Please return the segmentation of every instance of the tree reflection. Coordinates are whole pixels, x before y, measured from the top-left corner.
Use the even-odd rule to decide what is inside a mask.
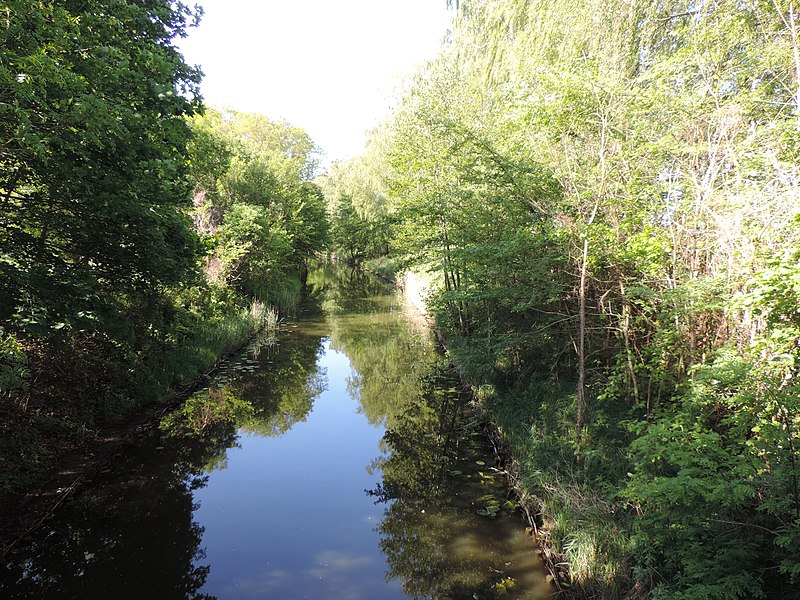
[[[107,474],[59,511],[55,517],[35,533],[35,539],[10,557],[0,576],[0,595],[4,598],[124,598],[207,599],[211,597],[199,593],[207,578],[210,566],[203,564],[204,554],[201,544],[203,529],[193,520],[193,491],[205,484],[204,467],[210,456],[221,454],[235,442],[235,431],[226,425],[189,445],[175,439],[154,439],[142,449],[128,454],[115,462],[114,469],[126,475],[121,478]],[[143,452],[152,453],[145,464],[141,457]]]
[[[454,599],[490,598],[513,587],[513,581],[507,577],[503,552],[493,552],[491,530],[496,523],[493,519],[506,519],[509,514],[505,501],[505,487],[486,464],[486,443],[456,387],[457,383],[446,366],[438,365],[423,382],[423,391],[393,419],[394,425],[384,436],[390,453],[383,463],[383,483],[369,493],[388,505],[382,522],[378,529],[388,568],[387,578],[400,580],[405,594],[414,598]],[[487,512],[486,506],[498,507]]]
[[[409,399],[417,395],[421,379],[438,359],[430,335],[415,329],[410,322],[400,317],[401,307],[391,286],[376,284],[375,278],[354,274],[348,276],[348,287],[331,287],[322,296],[333,349],[345,353],[354,370],[348,381],[348,393],[361,404],[361,409],[371,424],[391,427],[394,416],[405,407]]]
[[[358,399],[368,421],[388,427],[381,445],[387,454],[367,467],[372,472],[383,469],[383,482],[368,493],[387,505],[383,521],[378,529],[388,568],[387,578],[401,581],[404,594],[416,598],[457,599],[490,598],[500,593],[513,593],[513,579],[509,577],[510,551],[496,533],[496,525],[512,513],[505,502],[506,486],[486,465],[487,443],[460,393],[460,383],[450,367],[440,361],[429,336],[416,330],[408,320],[398,317],[401,308],[391,290],[362,289],[350,273],[347,286],[341,286],[342,271],[320,275],[327,290],[319,295],[329,324],[332,347],[346,354],[354,370],[347,385],[351,397]]]
[[[203,528],[192,518],[195,508],[193,492],[206,484],[208,472],[225,467],[227,450],[237,445],[239,429],[264,435],[279,435],[306,418],[325,384],[325,374],[318,369],[317,361],[321,348],[321,336],[298,334],[282,337],[278,346],[254,348],[231,362],[211,387],[193,396],[176,412],[164,419],[162,430],[114,463],[115,476],[110,473],[100,477],[99,485],[89,486],[69,505],[60,510],[54,519],[0,569],[0,598],[116,598],[211,599],[200,592],[210,572],[202,545]]]
[[[243,430],[265,436],[279,436],[291,429],[295,424],[306,420],[313,407],[314,400],[324,391],[326,384],[325,372],[318,367],[318,358],[323,349],[320,335],[307,335],[301,330],[291,335],[282,337],[277,345],[262,349],[259,355],[257,368],[243,375],[233,377],[229,387],[237,396],[251,404],[254,410],[253,417],[239,424]]]
[[[354,313],[363,313],[371,300],[384,298],[393,290],[392,286],[385,283],[359,269],[354,269],[338,265],[325,264],[309,273],[308,282],[311,297],[316,300],[327,315]]]

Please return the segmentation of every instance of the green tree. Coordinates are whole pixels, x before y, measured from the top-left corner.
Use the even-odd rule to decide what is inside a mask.
[[[342,195],[339,200],[332,218],[331,234],[334,246],[346,261],[352,264],[359,263],[371,255],[370,250],[372,246],[371,226],[370,222],[360,216],[355,208],[351,197],[347,195]]]
[[[210,251],[205,263],[207,276],[217,283],[233,287],[242,293],[280,304],[294,295],[285,291],[299,289],[300,282],[305,279],[310,261],[327,247],[329,227],[324,197],[317,185],[310,181],[316,169],[316,147],[305,132],[284,122],[274,122],[261,115],[207,110],[203,117],[196,117],[192,123],[195,134],[190,156],[195,184],[195,222]]]
[[[388,207],[399,219],[392,238],[411,263],[438,273],[442,288],[431,299],[442,324],[450,327],[450,353],[491,404],[529,463],[526,476],[558,525],[551,533],[571,567],[572,582],[596,597],[655,592],[666,598],[793,596],[797,581],[796,458],[798,420],[794,393],[796,232],[792,224],[799,209],[797,185],[799,36],[796,0],[737,3],[478,0],[462,3],[449,41],[412,83],[387,127]]]
[[[293,250],[289,236],[274,213],[263,207],[242,203],[236,203],[226,212],[224,221],[219,231],[220,244],[217,249],[224,268],[226,281],[242,294],[268,301],[274,292],[287,284],[288,271],[291,267],[290,258]]]
[[[184,118],[197,110],[199,73],[185,64],[173,42],[196,17],[183,3],[106,1],[92,4],[19,0],[0,4],[2,47],[0,58],[0,253],[0,320],[33,329],[67,323],[82,327],[104,327],[111,311],[124,310],[123,295],[179,283],[193,270],[198,249],[185,215],[188,196],[185,150],[190,133]]]

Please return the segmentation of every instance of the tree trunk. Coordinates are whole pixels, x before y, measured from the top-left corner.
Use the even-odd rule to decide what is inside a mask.
[[[623,283],[620,279],[619,285],[621,294],[623,318],[622,325],[622,331],[625,348],[628,373],[632,385],[635,401],[637,405],[640,403],[640,394],[633,361],[633,352],[631,347],[630,334],[630,306],[627,300],[625,288]],[[648,398],[647,414],[650,410],[649,401],[649,396]]]
[[[588,257],[588,239],[584,239],[584,243],[580,278],[579,297],[579,337],[577,346],[578,368],[578,376],[576,406],[576,432],[579,443],[584,425],[584,416],[586,403],[585,398],[585,386],[586,372],[585,349],[586,309],[586,276]]]

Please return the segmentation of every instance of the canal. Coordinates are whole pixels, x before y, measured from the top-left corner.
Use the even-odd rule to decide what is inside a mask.
[[[123,455],[14,550],[0,574],[0,598],[302,599],[382,600],[413,598],[480,600],[499,597],[538,600],[551,595],[533,543],[495,465],[492,451],[453,374],[443,365],[424,326],[416,326],[391,288],[358,272],[329,266],[310,273],[308,299],[277,335],[258,338],[240,354],[225,362],[216,377]]]

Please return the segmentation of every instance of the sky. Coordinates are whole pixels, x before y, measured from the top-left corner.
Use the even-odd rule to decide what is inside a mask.
[[[361,154],[366,131],[378,124],[389,112],[396,91],[403,77],[412,74],[417,66],[434,57],[448,27],[450,16],[444,0],[199,0],[205,12],[199,27],[189,30],[189,36],[178,43],[188,63],[200,66],[205,76],[200,88],[208,106],[263,114],[274,120],[283,119],[306,130],[323,152],[322,165]]]

